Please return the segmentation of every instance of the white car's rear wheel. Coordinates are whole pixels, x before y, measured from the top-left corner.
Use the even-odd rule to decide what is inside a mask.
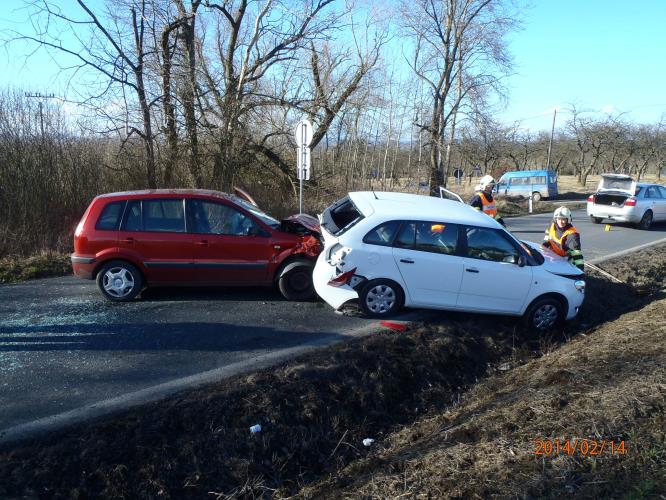
[[[639,228],[643,230],[649,230],[652,224],[653,220],[653,215],[652,211],[649,210],[645,212],[638,225]]]
[[[374,317],[386,317],[394,314],[401,309],[404,302],[404,293],[398,284],[390,280],[382,279],[376,279],[368,282],[361,290],[359,294],[359,304],[362,310],[367,316]]]

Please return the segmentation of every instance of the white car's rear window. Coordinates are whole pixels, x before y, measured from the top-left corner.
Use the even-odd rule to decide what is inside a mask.
[[[326,209],[322,214],[322,219],[321,226],[334,236],[338,236],[342,234],[364,218],[363,214],[359,211],[352,201],[348,196],[337,201]]]

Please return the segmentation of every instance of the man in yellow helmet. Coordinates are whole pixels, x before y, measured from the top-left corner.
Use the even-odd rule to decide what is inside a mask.
[[[550,249],[560,256],[566,257],[575,265],[582,270],[584,269],[584,260],[581,249],[580,235],[576,228],[572,225],[572,215],[569,208],[562,206],[555,210],[552,223],[546,231],[542,245]]]
[[[478,210],[483,212],[499,222],[500,224],[505,225],[503,218],[499,217],[494,198],[492,193],[496,183],[494,179],[491,175],[486,175],[481,178],[476,191],[469,203],[470,205]]]

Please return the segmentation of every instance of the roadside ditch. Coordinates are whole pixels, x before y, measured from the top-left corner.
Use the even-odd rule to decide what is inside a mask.
[[[104,497],[156,498],[196,498],[316,496],[326,490],[307,488],[321,480],[349,471],[346,467],[372,458],[393,433],[458,408],[478,382],[515,369],[556,350],[582,334],[591,337],[598,328],[633,311],[639,314],[650,303],[663,299],[666,270],[666,246],[662,245],[603,263],[601,267],[627,283],[613,283],[601,276],[589,275],[586,300],[578,322],[548,335],[533,336],[511,318],[442,313],[435,321],[414,326],[404,332],[382,332],[347,343],[331,346],[277,367],[237,377],[207,387],[46,436],[0,449],[0,498],[73,498]],[[261,432],[250,432],[254,425],[261,425]],[[647,293],[636,295],[634,287],[639,287]]]

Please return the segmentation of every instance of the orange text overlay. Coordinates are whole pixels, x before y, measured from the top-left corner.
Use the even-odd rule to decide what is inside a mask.
[[[576,455],[581,456],[624,455],[628,452],[624,440],[619,441],[580,439],[579,438],[566,440],[552,439],[539,439],[535,440],[535,455],[540,456],[552,456],[565,455],[572,456]]]

